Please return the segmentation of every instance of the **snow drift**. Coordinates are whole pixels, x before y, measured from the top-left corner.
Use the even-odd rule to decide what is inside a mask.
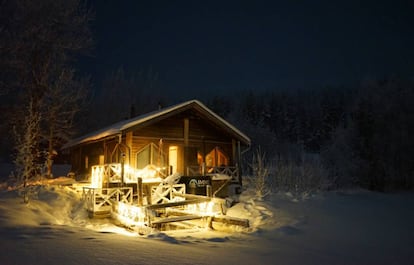
[[[37,187],[37,197],[32,199],[28,205],[23,204],[16,191],[0,190],[0,262],[5,265],[20,264],[208,264],[413,264],[414,233],[412,227],[414,220],[414,195],[410,193],[400,194],[385,194],[362,191],[334,192],[297,197],[289,193],[273,194],[263,201],[257,200],[253,197],[254,192],[247,190],[243,192],[238,203],[228,210],[228,215],[249,219],[251,226],[248,230],[232,227],[222,231],[216,231],[204,228],[163,232],[154,231],[144,236],[140,236],[105,220],[92,220],[88,218],[77,192],[63,185],[54,185],[50,184]],[[64,184],[64,178],[55,180]]]

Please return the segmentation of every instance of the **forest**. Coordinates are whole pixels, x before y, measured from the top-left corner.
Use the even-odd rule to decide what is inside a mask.
[[[286,190],[297,192],[359,187],[377,191],[410,190],[414,188],[414,163],[412,163],[414,144],[414,81],[390,75],[386,77],[363,80],[357,85],[350,87],[330,87],[287,89],[277,87],[265,90],[245,89],[236,96],[229,91],[207,97],[203,95],[199,100],[247,134],[252,140],[253,145],[245,157],[245,175],[256,174],[255,165],[260,160],[261,167],[265,168],[265,180],[268,191]],[[65,162],[59,147],[73,137],[130,117],[138,115],[188,99],[186,95],[172,97],[173,92],[168,92],[168,85],[159,81],[158,73],[150,67],[141,70],[118,68],[107,74],[102,81],[91,80],[86,73],[77,70],[80,58],[91,53],[94,43],[90,23],[94,16],[89,7],[79,0],[63,1],[32,3],[28,1],[4,1],[0,13],[1,28],[0,63],[0,100],[3,119],[0,126],[1,144],[1,161],[15,163],[15,178],[25,181],[41,172],[47,176],[52,176],[51,167],[54,162]]]
[[[414,148],[414,140],[411,136],[414,132],[414,82],[395,77],[387,77],[382,79],[368,79],[353,87],[325,87],[310,89],[299,89],[245,90],[236,96],[224,91],[219,95],[213,95],[203,101],[208,107],[246,133],[252,140],[252,147],[245,157],[245,173],[251,176],[253,161],[259,156],[263,158],[268,172],[267,185],[271,190],[288,190],[297,192],[356,187],[379,191],[406,190],[414,188],[413,178],[414,166],[411,162]],[[142,114],[156,109],[161,105],[170,105],[175,103],[162,95],[162,85],[157,80],[157,75],[149,71],[145,72],[129,73],[120,68],[107,77],[102,84],[103,89],[90,107],[92,117],[85,115],[83,124],[89,124],[88,127],[98,128],[127,117]],[[108,105],[112,106],[111,111],[103,116],[100,110]]]

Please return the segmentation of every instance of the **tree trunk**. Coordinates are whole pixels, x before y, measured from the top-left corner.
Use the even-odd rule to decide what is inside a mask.
[[[49,135],[48,146],[47,163],[47,171],[46,176],[49,178],[53,177],[52,176],[52,172],[53,158],[54,154],[53,147],[53,131],[51,130]]]

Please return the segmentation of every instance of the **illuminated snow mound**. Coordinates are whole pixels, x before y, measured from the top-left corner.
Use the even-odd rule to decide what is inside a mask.
[[[42,265],[59,264],[63,265],[76,264],[100,265],[113,264],[242,264],[292,264],[403,264],[411,264],[414,259],[412,248],[414,244],[412,225],[414,221],[414,193],[387,194],[362,191],[347,191],[323,193],[314,195],[306,194],[279,193],[270,195],[263,200],[256,200],[253,190],[245,190],[239,198],[239,202],[228,209],[227,214],[235,217],[248,218],[251,226],[248,230],[230,226],[219,231],[206,228],[185,229],[162,232],[148,229],[144,236],[114,224],[108,219],[89,219],[80,199],[80,195],[65,184],[50,184],[36,187],[38,196],[31,199],[29,204],[23,204],[16,190],[0,189],[0,264],[38,264]],[[58,182],[63,183],[68,180],[60,178]]]

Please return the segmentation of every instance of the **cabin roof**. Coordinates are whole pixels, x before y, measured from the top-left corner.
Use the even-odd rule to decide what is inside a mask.
[[[123,133],[130,130],[134,127],[141,125],[145,125],[146,122],[154,120],[160,120],[182,112],[188,109],[194,109],[207,116],[209,120],[215,123],[232,134],[237,139],[246,145],[250,145],[250,138],[248,137],[239,130],[224,119],[215,113],[198,100],[191,100],[185,102],[161,109],[129,119],[118,122],[109,126],[74,139],[65,144],[61,149],[67,149],[77,145],[100,140],[108,137],[112,137]]]

